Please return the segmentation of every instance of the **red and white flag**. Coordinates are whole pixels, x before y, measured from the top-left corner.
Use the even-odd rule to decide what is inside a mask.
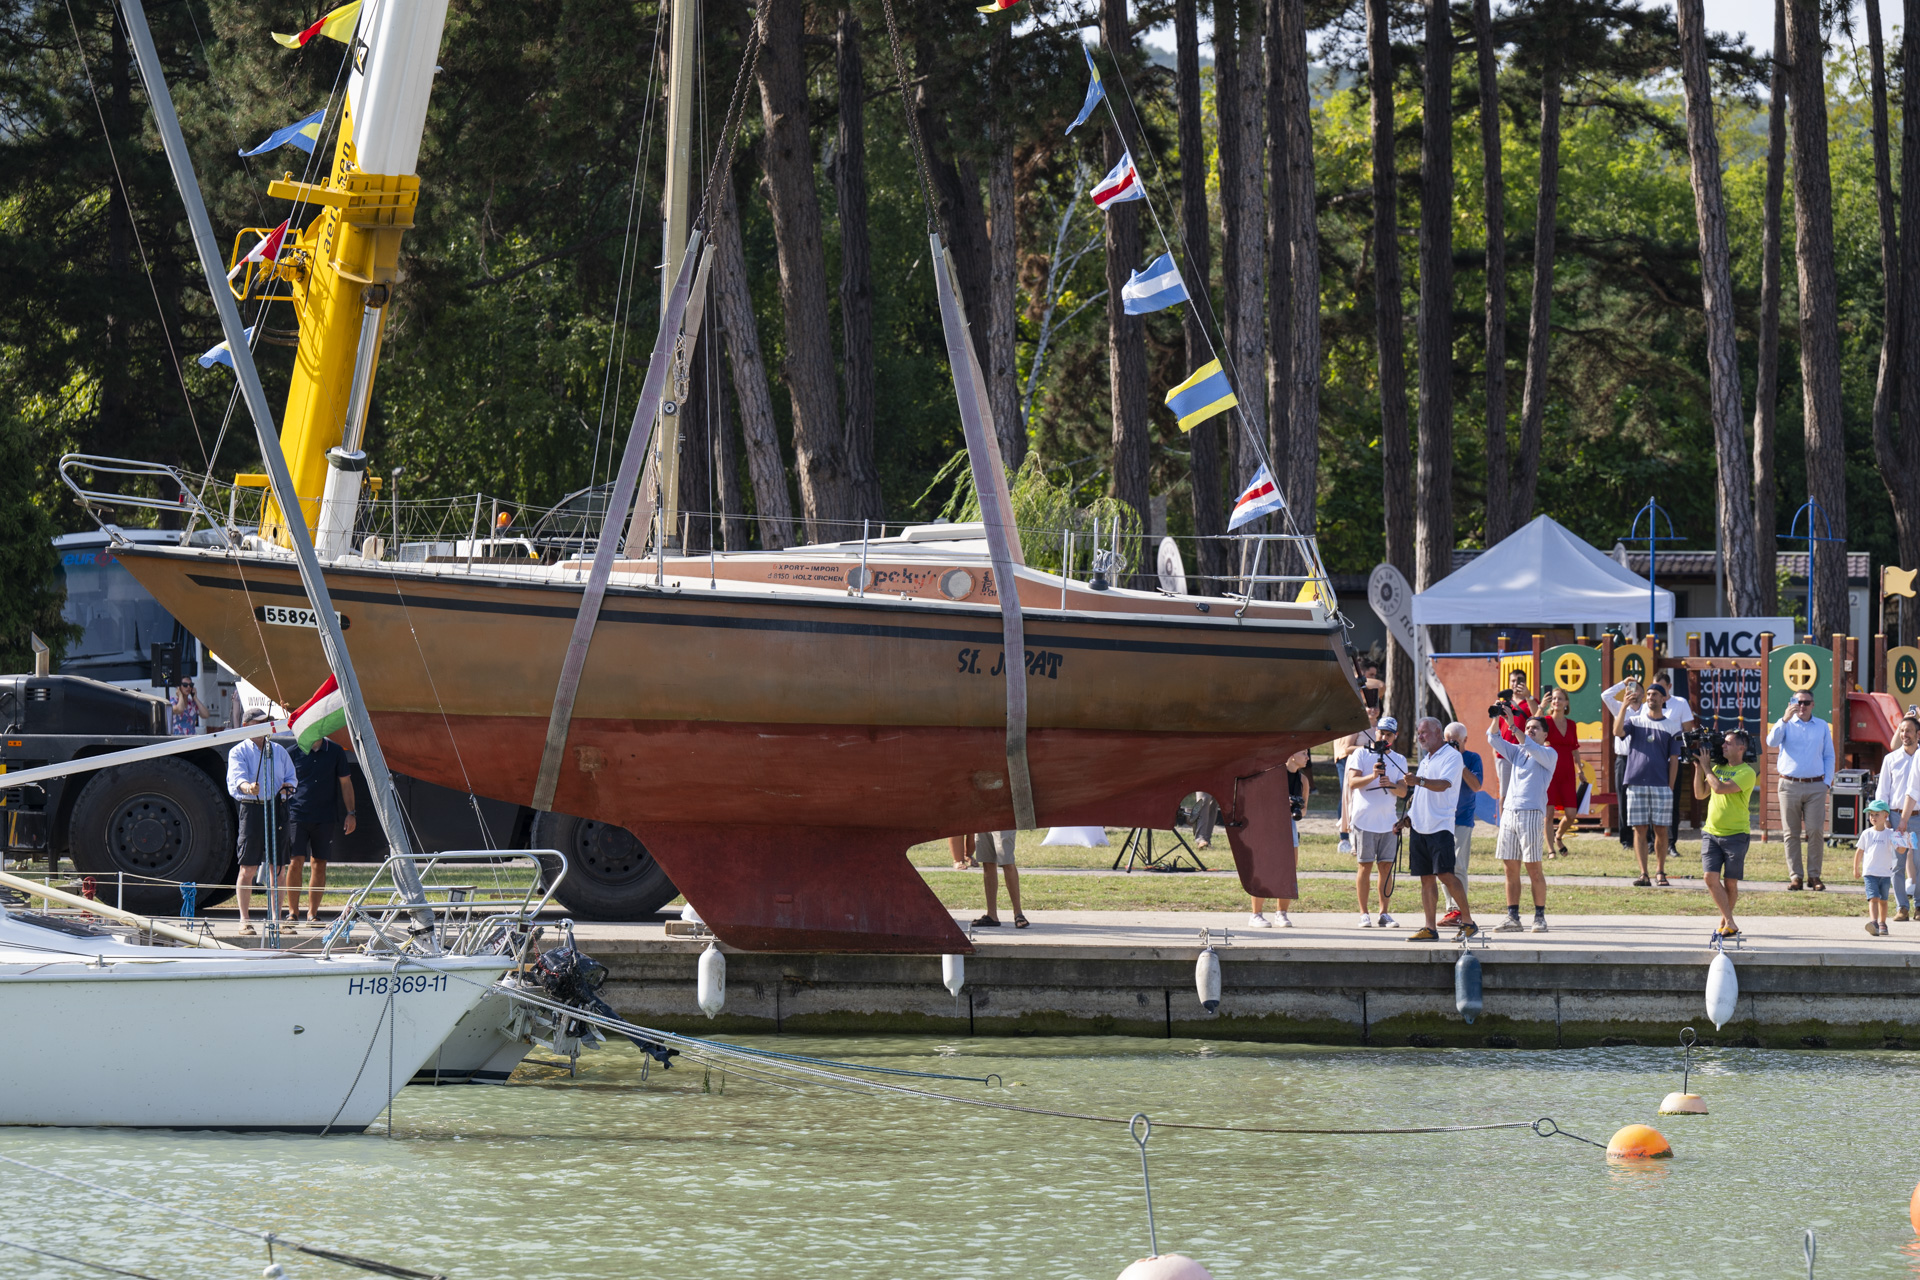
[[[1129,151],[1126,151],[1116,165],[1091,192],[1095,206],[1104,210],[1112,204],[1144,199],[1144,191]]]
[[[1247,488],[1237,497],[1229,522],[1229,532],[1264,515],[1285,509],[1285,502],[1267,468],[1263,463]]]
[[[248,254],[241,258],[229,274],[230,281],[239,275],[249,263],[271,263],[277,260],[289,223],[284,221],[269,232]]]

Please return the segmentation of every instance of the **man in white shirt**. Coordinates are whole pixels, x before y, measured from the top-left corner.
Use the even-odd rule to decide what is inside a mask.
[[[1882,762],[1873,799],[1885,801],[1896,816],[1891,825],[1894,832],[1895,862],[1892,874],[1892,887],[1898,903],[1897,921],[1906,921],[1913,917],[1911,898],[1919,891],[1920,867],[1915,866],[1915,834],[1904,803],[1916,784],[1916,765],[1920,763],[1920,719],[1911,716],[1902,720],[1895,730],[1894,743]]]
[[[1405,776],[1396,793],[1411,796],[1408,814],[1412,830],[1409,847],[1409,871],[1420,878],[1425,925],[1408,938],[1413,942],[1434,941],[1439,937],[1436,925],[1439,885],[1444,884],[1461,911],[1457,940],[1469,939],[1480,931],[1472,919],[1465,886],[1455,872],[1454,820],[1465,762],[1459,750],[1445,740],[1439,720],[1426,716],[1416,723],[1416,740],[1423,755],[1416,775]]]
[[[1372,927],[1377,923],[1369,911],[1369,880],[1377,863],[1380,875],[1378,928],[1392,927],[1395,923],[1389,911],[1398,846],[1396,792],[1407,772],[1407,760],[1390,746],[1398,730],[1396,718],[1387,715],[1377,721],[1374,741],[1355,750],[1350,757],[1342,791],[1346,794],[1357,862],[1356,889],[1360,911],[1359,927]]]

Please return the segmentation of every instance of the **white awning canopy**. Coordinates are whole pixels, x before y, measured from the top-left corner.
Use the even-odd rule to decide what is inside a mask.
[[[1675,616],[1673,593],[1655,587],[1543,514],[1412,600],[1413,621],[1419,625],[1458,624],[1500,625],[1515,624],[1645,623],[1649,618],[1650,590],[1653,621],[1664,624]]]

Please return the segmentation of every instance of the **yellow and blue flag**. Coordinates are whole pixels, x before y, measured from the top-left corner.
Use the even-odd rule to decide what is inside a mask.
[[[273,133],[268,138],[251,150],[241,150],[238,154],[243,158],[256,156],[286,145],[293,145],[310,154],[314,152],[327,109],[322,109]]]
[[[1084,43],[1082,47],[1088,64],[1091,79],[1083,105],[1078,115],[1065,131],[1068,135],[1077,127],[1085,123],[1105,96],[1105,90],[1097,66],[1091,56],[1090,49]]]
[[[1237,405],[1237,401],[1220,361],[1216,358],[1201,367],[1189,378],[1167,393],[1165,403],[1175,413],[1181,431],[1189,431],[1196,425]]]

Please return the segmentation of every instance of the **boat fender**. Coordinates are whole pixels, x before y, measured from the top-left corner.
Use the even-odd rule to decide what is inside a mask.
[[[1708,1109],[1701,1095],[1683,1092],[1672,1092],[1665,1096],[1659,1108],[1659,1115],[1708,1115]]]
[[[1131,1264],[1122,1272],[1118,1280],[1212,1280],[1211,1273],[1203,1266],[1185,1255],[1171,1254],[1140,1259]]]
[[[697,970],[697,1007],[711,1019],[716,1016],[724,1007],[726,992],[726,974],[725,959],[715,943],[710,942],[699,958]]]
[[[287,1273],[281,1264],[274,1262],[267,1265],[262,1272],[263,1280],[286,1280]]]
[[[1916,1233],[1920,1235],[1920,1185],[1917,1185],[1910,1200],[1909,1211],[1910,1222]]]
[[[1607,1157],[1621,1159],[1660,1159],[1671,1158],[1673,1153],[1667,1139],[1655,1129],[1645,1125],[1631,1124],[1620,1129],[1611,1139],[1607,1147]]]
[[[1195,984],[1198,997],[1205,1010],[1211,1013],[1216,1012],[1221,1001],[1222,980],[1219,958],[1210,945],[1200,953],[1196,961],[1195,974]]]
[[[1454,977],[1456,1009],[1470,1026],[1483,1009],[1482,967],[1479,958],[1469,952],[1463,951],[1456,963]]]
[[[1705,990],[1706,1012],[1717,1029],[1734,1018],[1739,994],[1739,985],[1734,965],[1724,952],[1718,952],[1710,964]]]
[[[965,984],[964,955],[952,953],[942,955],[942,976],[943,984],[953,996],[958,997]]]

